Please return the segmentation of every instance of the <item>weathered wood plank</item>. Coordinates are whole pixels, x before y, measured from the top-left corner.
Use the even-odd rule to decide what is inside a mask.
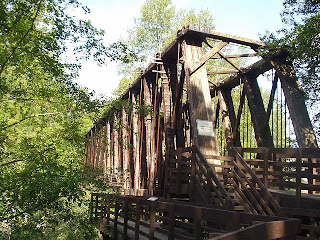
[[[111,163],[111,145],[110,128],[110,124],[108,120],[106,123],[106,168],[108,173],[110,173]]]
[[[124,184],[124,188],[127,189],[129,189],[130,188],[129,179],[130,166],[129,161],[130,158],[128,149],[129,145],[129,141],[128,136],[129,138],[128,131],[128,116],[126,111],[127,110],[123,108],[122,111],[122,115],[121,119],[122,125],[122,148],[123,166]]]
[[[133,133],[133,151],[134,171],[134,189],[136,192],[139,188],[140,190],[140,156],[139,145],[140,141],[139,136],[139,130],[138,128],[139,124],[138,113],[135,107],[137,103],[136,100],[136,96],[133,92],[131,96],[133,107],[134,105],[132,112],[133,118],[132,116],[133,125],[132,123]]]
[[[243,54],[233,54],[225,55],[226,58],[235,58],[250,57],[254,57],[259,55],[256,53],[245,53]],[[221,59],[222,57],[218,55],[214,55],[216,56],[211,57],[211,59]]]
[[[113,127],[112,131],[113,131],[114,136],[113,151],[113,173],[118,173],[118,170],[120,166],[119,157],[119,137],[118,120],[118,116],[114,116]]]
[[[196,71],[200,68],[213,56],[217,53],[229,43],[225,42],[221,42],[216,46],[214,47],[205,54],[200,57],[198,61],[194,62],[189,69],[189,74],[190,76]]]
[[[191,24],[181,29],[178,33],[178,37],[181,37],[185,35],[195,35],[202,36],[198,38],[204,39],[206,37],[212,38],[217,40],[221,40],[227,42],[231,42],[247,46],[249,46],[254,49],[265,46],[265,43],[263,42],[237,36],[218,32],[205,27],[204,28],[200,27],[197,25],[193,25]]]
[[[304,148],[309,147],[318,147],[316,138],[305,104],[305,98],[302,89],[297,85],[297,80],[293,66],[285,59],[287,57],[285,53],[275,58],[270,62],[275,68],[280,79],[282,88],[286,99],[288,108],[299,146]]]
[[[230,112],[227,105],[226,100],[225,94],[223,91],[219,90],[218,92],[218,96],[220,105],[220,109],[222,113],[222,119],[224,130],[224,134],[227,148],[229,152],[231,152],[233,145],[234,147],[233,142],[232,126],[231,119],[229,114]]]
[[[153,143],[151,142],[153,135],[151,115],[151,113],[145,117],[146,135],[146,158],[147,164],[148,180],[148,184],[149,194],[153,196],[154,182],[154,171],[151,172],[151,163],[155,164],[152,160],[154,156],[154,155],[152,151],[152,147]],[[151,103],[151,96],[149,87],[145,78],[143,78],[144,99],[144,105],[147,107],[152,106]]]
[[[202,136],[198,134],[197,127],[197,119],[202,120],[208,121],[213,123],[213,110],[209,88],[207,74],[205,65],[198,69],[193,75],[189,76],[188,70],[191,66],[203,56],[203,52],[201,47],[201,43],[197,42],[197,43],[184,40],[182,44],[182,47],[184,59],[184,66],[186,74],[187,85],[188,93],[188,99],[190,111],[192,128],[193,142],[200,150],[203,154],[212,155],[219,155],[218,144],[215,133],[214,128],[211,136]]]
[[[258,83],[256,79],[251,78],[251,76],[244,76],[243,80],[245,85],[244,84],[245,93],[247,97],[249,108],[250,108],[251,118],[255,132],[255,136],[257,143],[258,147],[273,147],[273,140],[271,134],[270,129],[268,125],[264,126],[265,120],[267,117]]]

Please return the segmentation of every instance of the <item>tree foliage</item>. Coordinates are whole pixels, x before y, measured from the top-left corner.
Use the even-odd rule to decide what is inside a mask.
[[[282,15],[283,22],[289,26],[289,28],[280,30],[281,35],[272,34],[268,35],[263,39],[270,43],[271,48],[276,50],[280,48],[283,48],[290,52],[291,59],[294,63],[299,78],[309,97],[314,100],[319,101],[319,94],[320,60],[320,0],[285,0],[283,4],[284,8]]]
[[[114,50],[125,46],[120,44],[105,46],[101,42],[104,32],[94,27],[88,20],[78,19],[68,14],[74,11],[90,12],[88,8],[73,0],[6,0],[0,2],[0,193],[0,237],[14,239],[49,239],[54,238],[65,239],[93,239],[93,233],[88,221],[88,215],[76,208],[84,192],[80,188],[84,181],[91,181],[95,177],[85,178],[87,174],[81,175],[82,169],[83,147],[85,143],[85,133],[100,113],[105,100],[94,98],[93,94],[74,83],[73,79],[81,65],[79,61],[69,62],[63,54],[67,52],[75,54],[77,60],[93,57],[100,64],[104,64],[107,58],[114,59],[119,57]],[[71,235],[69,228],[78,233]]]
[[[282,17],[282,21],[289,27],[279,30],[277,34],[273,33],[272,34],[268,33],[264,36],[263,40],[269,43],[269,49],[272,53],[280,49],[283,49],[289,53],[289,60],[293,62],[299,80],[303,89],[306,94],[307,101],[311,116],[318,135],[320,137],[320,127],[318,120],[320,117],[319,107],[320,101],[320,89],[319,85],[320,69],[320,0],[284,0],[283,4],[284,9],[281,15]]]
[[[177,10],[170,0],[146,0],[141,8],[139,17],[134,19],[134,26],[128,30],[128,37],[119,41],[123,43],[128,47],[126,56],[127,56],[125,63],[123,60],[119,65],[119,73],[123,74],[124,78],[120,82],[119,87],[115,90],[114,95],[119,96],[136,78],[151,60],[157,52],[161,52],[164,48],[176,38],[177,31],[188,24],[197,24],[214,29],[213,16],[208,10],[200,10],[198,14],[195,10],[185,11],[187,10]]]

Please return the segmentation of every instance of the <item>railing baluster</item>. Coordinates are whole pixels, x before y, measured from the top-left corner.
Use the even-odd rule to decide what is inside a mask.
[[[129,206],[129,199],[126,197],[124,201],[124,227],[123,225],[124,229],[123,240],[127,240],[128,238],[127,228],[128,226],[128,216],[129,208],[128,210]]]
[[[149,234],[149,238],[150,240],[154,240],[155,225],[156,209],[155,202],[151,202],[150,213],[150,217]]]
[[[190,188],[190,194],[189,192],[190,201],[195,201],[194,195],[195,193],[195,182],[196,166],[196,151],[195,147],[192,148],[191,165],[191,171]]]
[[[202,212],[202,208],[198,207],[195,207],[194,210],[194,238],[192,239],[197,240],[201,239],[202,230],[201,229]]]
[[[167,204],[169,205],[168,212],[169,210],[169,223],[168,236],[168,240],[174,240],[175,235],[174,233],[175,217],[175,205],[172,203]]]
[[[176,184],[177,194],[179,194],[181,190],[181,173],[182,163],[181,165],[182,159],[182,149],[180,149],[182,148],[178,149],[177,158],[177,180]]]
[[[269,153],[268,148],[264,148],[263,153],[263,182],[266,188],[268,188],[268,173],[269,163],[268,165]]]
[[[296,168],[296,198],[297,208],[300,208],[301,206],[301,177],[302,159],[302,148],[298,148],[300,149],[297,149]]]
[[[141,207],[140,199],[137,199],[136,202],[136,211],[135,226],[135,240],[138,240],[139,238],[139,234],[140,218],[140,205]]]
[[[118,231],[117,227],[118,223],[119,209],[119,199],[115,198],[115,205],[114,220],[114,228],[113,239],[116,240],[118,239],[117,231]]]

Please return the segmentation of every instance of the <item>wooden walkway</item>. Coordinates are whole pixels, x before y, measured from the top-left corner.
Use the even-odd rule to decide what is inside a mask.
[[[192,240],[207,239],[213,240],[224,239],[241,239],[254,240],[258,235],[260,240],[269,239],[277,239],[281,238],[290,239],[294,239],[300,225],[299,220],[295,219],[256,215],[213,208],[208,206],[158,199],[154,201],[147,200],[147,198],[130,196],[120,196],[100,194],[92,194],[92,200],[93,206],[91,210],[92,216],[92,221],[112,232],[113,239],[155,239],[159,240],[188,239]]]

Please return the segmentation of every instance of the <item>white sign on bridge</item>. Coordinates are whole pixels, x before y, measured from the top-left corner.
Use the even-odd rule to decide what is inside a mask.
[[[214,134],[213,123],[212,121],[196,119],[197,127],[198,135],[203,136],[215,136]]]

